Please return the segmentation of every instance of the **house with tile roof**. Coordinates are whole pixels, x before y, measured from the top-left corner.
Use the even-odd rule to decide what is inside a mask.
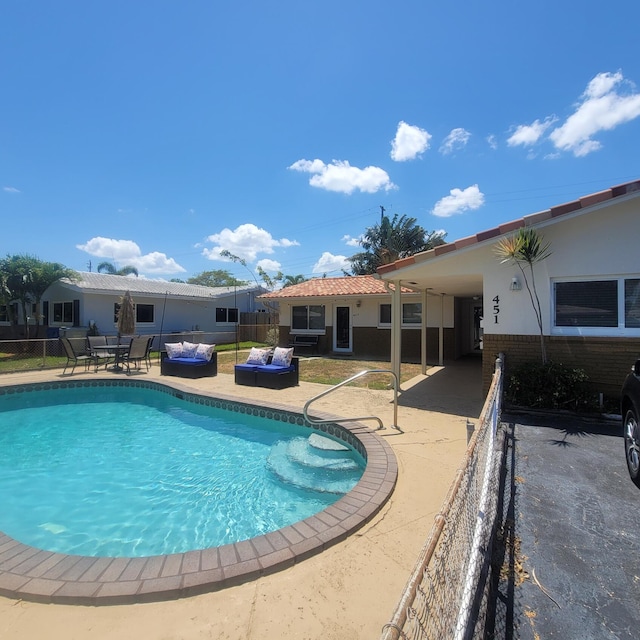
[[[617,397],[624,378],[632,363],[640,356],[640,260],[637,253],[640,235],[640,180],[629,182],[523,217],[384,266],[373,276],[319,278],[263,295],[262,299],[280,302],[280,342],[286,344],[294,334],[319,335],[319,353],[333,353],[390,360],[392,368],[399,376],[402,362],[421,362],[424,368],[468,356],[482,357],[483,387],[488,389],[498,353],[506,354],[506,368],[541,359],[540,333],[525,281],[518,265],[502,263],[495,255],[496,244],[522,227],[534,227],[550,245],[551,255],[533,268],[542,309],[544,337],[548,360],[582,368],[588,373],[594,391]]]
[[[535,282],[541,305],[543,330],[548,359],[565,365],[583,368],[589,376],[593,390],[609,396],[617,396],[623,380],[631,365],[640,355],[640,260],[638,256],[638,239],[640,235],[640,179],[594,193],[381,267],[377,274],[397,293],[406,285],[431,297],[439,296],[453,315],[443,317],[442,329],[447,335],[439,355],[440,360],[464,356],[470,345],[481,339],[483,359],[483,386],[488,388],[497,355],[504,352],[507,370],[520,364],[541,359],[540,332],[523,275],[517,265],[502,263],[495,255],[496,244],[522,227],[534,227],[550,246],[552,254],[534,267]],[[397,319],[403,301],[402,294],[392,294],[391,362],[394,370],[399,371],[404,352],[404,334]]]
[[[136,333],[142,335],[153,335],[189,332],[203,332],[213,335],[216,342],[232,342],[235,338],[235,329],[241,313],[264,310],[263,305],[255,298],[266,290],[257,286],[208,287],[181,283],[152,280],[130,276],[120,276],[89,272],[80,272],[78,280],[61,279],[48,288],[42,299],[42,311],[44,324],[54,330],[64,328],[78,335],[85,335],[90,325],[96,323],[100,334],[111,335],[117,332],[117,312],[120,301],[125,291],[129,290],[135,303],[136,319]]]
[[[286,344],[292,341],[294,336],[318,335],[318,354],[332,353],[374,359],[389,357],[391,328],[391,299],[390,286],[375,275],[315,278],[299,284],[261,295],[259,299],[266,302],[277,302],[279,306],[280,342]],[[419,356],[420,324],[421,320],[420,291],[414,291],[408,286],[402,286],[403,306],[404,357],[408,361]],[[436,322],[435,314],[431,321]]]

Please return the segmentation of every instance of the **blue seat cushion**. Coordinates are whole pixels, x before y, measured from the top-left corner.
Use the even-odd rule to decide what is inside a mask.
[[[169,358],[165,358],[164,361],[170,363],[186,364],[191,365],[201,365],[208,364],[209,361],[204,360],[195,358],[180,357],[171,359]]]
[[[287,373],[295,370],[293,366],[284,366],[269,364],[265,365],[261,365],[257,366],[257,371],[261,372],[272,373]]]
[[[294,366],[282,366],[269,364],[265,365],[245,364],[237,364],[234,368],[243,371],[250,371],[279,374],[280,373],[287,373],[295,370]]]
[[[259,366],[252,364],[236,364],[234,368],[239,370],[246,371],[256,371],[258,367]]]

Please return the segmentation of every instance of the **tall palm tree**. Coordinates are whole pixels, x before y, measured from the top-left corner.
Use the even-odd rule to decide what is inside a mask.
[[[289,275],[284,276],[283,284],[283,288],[305,282],[308,280],[301,274],[293,276]]]
[[[432,248],[439,245],[444,244],[446,234],[442,232],[428,232],[418,224],[416,219],[405,215],[399,216],[395,214],[392,219],[383,214],[380,223],[368,228],[365,232],[360,242],[364,251],[356,254],[350,258],[353,275],[365,275],[375,273],[378,267]]]
[[[100,263],[97,267],[97,273],[106,273],[110,275],[118,275],[125,276],[133,274],[137,277],[139,275],[138,270],[136,267],[130,265],[126,265],[120,269],[116,269],[116,267],[111,263],[106,261]]]
[[[8,255],[0,261],[0,301],[7,306],[8,315],[13,328],[15,320],[10,302],[14,301],[20,304],[24,323],[24,332],[27,339],[29,338],[29,321],[31,304],[35,304],[36,336],[38,332],[42,316],[40,307],[42,296],[49,286],[58,280],[64,277],[74,280],[77,276],[76,272],[59,263],[44,262],[36,257],[26,254]]]
[[[540,336],[542,363],[547,364],[546,348],[544,338],[542,312],[535,279],[534,265],[551,256],[550,243],[544,243],[542,235],[532,227],[521,227],[514,236],[504,238],[498,242],[495,248],[495,254],[502,263],[511,263],[518,266],[522,274],[538,324]],[[531,278],[531,284],[527,276],[527,270]]]

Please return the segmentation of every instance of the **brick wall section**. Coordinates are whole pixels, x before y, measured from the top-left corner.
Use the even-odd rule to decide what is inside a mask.
[[[379,329],[375,327],[354,327],[353,332],[353,357],[364,359],[383,360],[387,362],[390,358],[390,351],[391,333],[390,329]],[[403,329],[401,358],[402,362],[420,363],[421,334],[420,330]],[[438,362],[438,328],[427,328],[427,359],[429,364],[434,364]],[[454,330],[445,327],[443,337],[444,360],[449,360],[454,358],[455,338]],[[332,344],[333,326],[326,326],[326,335],[319,337],[318,354],[332,354]],[[290,342],[290,327],[280,326],[280,345],[285,346]]]
[[[594,391],[603,393],[610,397],[618,397],[625,377],[636,359],[640,358],[640,338],[608,338],[548,336],[545,339],[548,360],[560,363],[570,367],[580,367],[587,373]],[[483,341],[483,390],[488,391],[497,355],[501,352],[506,353],[505,366],[506,375],[515,367],[523,363],[533,361],[539,362],[541,357],[539,336],[523,335],[505,335],[485,334]]]

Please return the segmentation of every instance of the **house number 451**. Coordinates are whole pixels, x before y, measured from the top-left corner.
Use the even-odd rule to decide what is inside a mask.
[[[499,323],[498,317],[500,312],[499,301],[499,297],[497,294],[493,299],[494,304],[493,307],[494,323],[497,324]]]

